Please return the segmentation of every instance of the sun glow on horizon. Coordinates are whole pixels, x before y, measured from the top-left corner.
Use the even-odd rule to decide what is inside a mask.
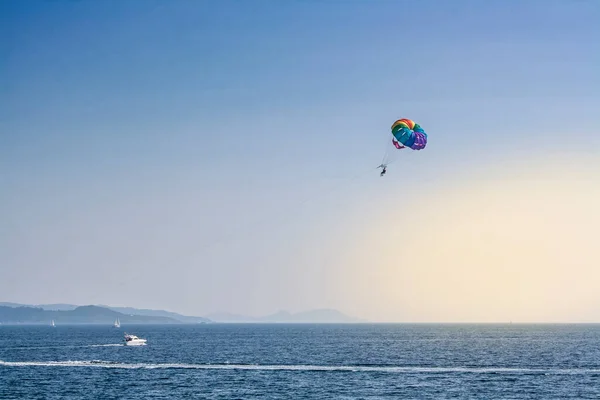
[[[411,206],[411,214],[390,211],[394,206],[388,207],[385,215],[374,218],[373,227],[360,238],[364,242],[350,253],[346,262],[349,273],[345,279],[347,300],[367,318],[382,321],[433,322],[600,322],[600,165],[597,160],[578,160],[537,163],[530,167],[516,166],[487,172],[484,179],[466,179],[414,202]]]

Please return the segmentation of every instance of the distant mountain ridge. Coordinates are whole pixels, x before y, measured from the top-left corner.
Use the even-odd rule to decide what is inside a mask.
[[[13,307],[13,308],[20,307],[26,307],[41,308],[45,310],[54,311],[70,311],[80,306],[69,304],[46,304],[34,305],[17,303],[7,302],[0,302],[0,306]]]
[[[56,314],[52,317],[48,314],[43,315],[43,321],[47,322],[54,318],[58,324],[57,317],[69,315],[72,320],[82,307],[95,307],[109,311],[114,314],[106,313],[103,318],[98,319],[98,316],[90,317],[90,321],[101,321],[105,324],[109,315],[113,323],[115,318],[120,318],[121,323],[130,323],[129,321],[140,321],[134,323],[178,323],[189,324],[215,322],[224,323],[358,323],[367,321],[347,315],[335,309],[317,309],[295,313],[282,310],[269,315],[256,317],[227,313],[216,313],[210,314],[206,317],[188,316],[164,310],[144,309],[129,307],[119,307],[100,305],[81,306],[63,303],[31,305],[6,302],[0,302],[0,308],[31,308],[48,312],[63,313],[79,310],[75,314]],[[78,321],[82,321],[86,319],[79,316]],[[30,315],[26,317],[25,319],[34,317]],[[10,312],[5,310],[6,316]],[[38,314],[41,319],[42,314]],[[2,322],[1,313],[0,322]]]
[[[211,322],[208,318],[186,316],[162,310],[135,309],[130,307],[115,307],[91,305],[83,306],[68,304],[52,304],[32,305],[4,302],[0,302],[0,322],[9,323],[38,323],[47,322],[54,319],[57,324],[61,321],[67,323],[113,323],[115,319],[119,318],[121,323],[179,323],[190,324]]]
[[[162,310],[144,309],[140,309],[129,307],[118,307],[102,306],[112,310],[118,312],[125,314],[130,314],[135,315],[146,316],[165,317],[174,319],[180,321],[184,323],[201,323],[210,322],[211,320],[205,317],[189,316],[183,315],[173,312]]]
[[[71,310],[46,310],[39,308],[24,306],[18,307],[0,306],[0,322],[4,324],[49,324],[53,320],[58,326],[62,323],[67,324],[113,324],[118,317],[122,324],[181,324],[181,322],[171,318],[156,316],[127,315],[105,308],[91,305],[89,306],[81,306]]]

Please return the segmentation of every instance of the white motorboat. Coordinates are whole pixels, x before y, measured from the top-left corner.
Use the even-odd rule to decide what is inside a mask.
[[[146,345],[146,339],[142,339],[137,337],[138,336],[127,334],[126,332],[125,337],[125,345],[129,346],[133,346]]]

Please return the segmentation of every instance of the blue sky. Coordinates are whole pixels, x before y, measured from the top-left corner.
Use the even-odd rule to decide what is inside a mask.
[[[420,190],[462,179],[464,173],[556,153],[597,158],[600,147],[598,113],[600,106],[600,3],[593,1],[200,1],[5,1],[0,1],[0,172],[0,268],[4,277],[0,285],[5,301],[104,303],[164,307],[197,314],[220,310],[254,313],[344,304],[328,290],[337,279],[328,267],[349,244],[327,242],[342,222],[380,207],[382,198],[398,204],[418,196]],[[401,155],[383,180],[374,169],[381,160],[391,123],[405,116],[422,124],[431,139],[425,151]],[[142,269],[148,272],[134,284],[130,278]]]

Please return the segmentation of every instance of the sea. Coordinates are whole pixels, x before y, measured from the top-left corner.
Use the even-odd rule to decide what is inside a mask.
[[[93,325],[49,326],[0,326],[0,399],[366,399],[600,399],[600,324],[241,324],[202,324],[198,325],[135,325],[118,327]],[[124,331],[148,340],[147,345],[136,347],[123,346]]]

